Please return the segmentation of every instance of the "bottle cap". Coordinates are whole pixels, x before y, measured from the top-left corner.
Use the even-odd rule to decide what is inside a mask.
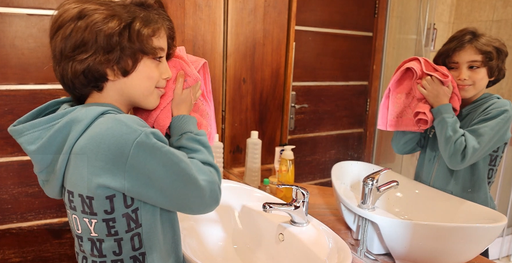
[[[250,139],[251,138],[258,138],[258,131],[251,131]]]
[[[295,146],[291,145],[286,145],[285,147],[284,145],[284,150],[281,156],[281,158],[288,159],[294,159],[294,155],[291,149],[295,148]]]
[[[277,184],[277,177],[274,175],[271,176],[267,178],[269,181],[269,183],[274,184],[274,185]]]
[[[269,185],[269,179],[268,178],[264,178],[263,183],[265,185]]]

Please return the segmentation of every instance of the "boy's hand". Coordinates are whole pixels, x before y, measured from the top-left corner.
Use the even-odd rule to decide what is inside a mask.
[[[199,81],[191,87],[187,89],[183,89],[184,81],[184,74],[181,70],[177,75],[176,86],[174,92],[174,96],[171,105],[172,113],[173,117],[179,115],[189,115],[192,109],[194,104],[197,100],[201,94],[200,83]]]
[[[448,87],[444,86],[438,78],[434,76],[428,76],[423,79],[421,85],[418,83],[417,87],[419,91],[426,99],[430,105],[434,108],[441,105],[445,104],[450,103],[450,99],[453,89],[451,82]]]

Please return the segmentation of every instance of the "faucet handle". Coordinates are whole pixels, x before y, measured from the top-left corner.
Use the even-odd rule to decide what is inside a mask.
[[[305,188],[296,185],[284,184],[278,184],[277,187],[280,188],[292,188],[293,190],[292,194],[292,198],[298,202],[304,201],[308,202],[309,200],[309,191]],[[299,192],[303,195],[301,196],[298,195]]]
[[[370,186],[368,187],[372,187],[377,186],[380,175],[392,169],[388,168],[383,168],[368,175],[363,178],[363,185]]]

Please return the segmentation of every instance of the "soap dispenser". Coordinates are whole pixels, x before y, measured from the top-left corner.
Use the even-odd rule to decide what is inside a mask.
[[[294,170],[295,172],[294,163],[294,154],[291,150],[296,147],[292,145],[284,146],[284,150],[281,156],[279,165],[279,169],[277,175],[277,180],[279,184],[294,184]],[[290,202],[292,199],[292,188],[276,188],[276,196],[286,202]]]
[[[259,188],[261,181],[261,161],[262,141],[258,137],[258,131],[251,131],[250,138],[247,139],[246,144],[245,168],[244,177],[244,183],[254,187]]]

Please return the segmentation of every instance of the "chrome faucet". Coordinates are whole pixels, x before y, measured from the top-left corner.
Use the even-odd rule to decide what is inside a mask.
[[[380,197],[386,192],[399,186],[399,182],[395,180],[389,181],[381,185],[378,185],[379,178],[384,173],[391,170],[388,168],[383,168],[364,177],[362,183],[362,187],[361,200],[358,207],[369,211],[375,211],[375,204]],[[356,221],[357,219],[356,228],[352,232],[352,236],[355,240],[359,240],[360,242],[356,252],[356,255],[365,262],[367,262],[364,258],[369,258],[376,261],[376,256],[367,249],[367,235],[370,222],[368,219],[358,215],[356,215]]]
[[[277,187],[280,188],[293,188],[292,196],[292,200],[287,203],[275,203],[265,202],[262,206],[262,210],[267,213],[271,213],[275,211],[286,212],[291,218],[290,222],[292,226],[306,227],[309,223],[308,218],[309,192],[308,190],[300,186],[283,184],[278,184]]]
[[[361,200],[358,206],[359,207],[366,210],[371,211],[375,210],[375,204],[382,195],[389,190],[397,188],[399,186],[399,182],[395,180],[389,181],[381,185],[378,185],[379,177],[384,173],[391,170],[388,168],[384,168],[368,175],[363,179],[362,186]]]

